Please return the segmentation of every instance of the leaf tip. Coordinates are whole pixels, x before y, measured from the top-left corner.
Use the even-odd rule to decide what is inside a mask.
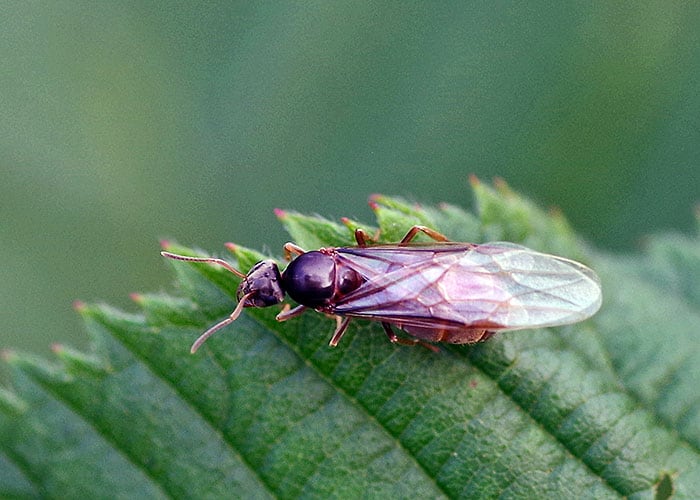
[[[82,314],[87,309],[87,305],[84,301],[77,299],[73,302],[72,306],[75,311]]]
[[[29,404],[18,395],[0,387],[0,410],[10,415],[20,416],[26,412],[29,408]]]
[[[515,194],[506,181],[501,177],[497,176],[493,178],[493,186],[499,193],[505,197],[511,197]]]
[[[1,350],[0,351],[0,359],[1,359],[5,362],[12,362],[15,358],[16,360],[17,355],[15,351],[11,349],[3,349]]]
[[[655,493],[654,500],[665,500],[669,499],[673,497],[675,493],[675,489],[674,485],[673,478],[670,473],[664,473],[656,484],[654,490],[655,488]]]
[[[134,292],[129,294],[130,299],[134,302],[139,305],[143,304],[144,298],[143,294],[136,292]]]
[[[563,213],[560,207],[555,205],[549,207],[548,210],[549,215],[554,218],[559,218],[563,217]]]
[[[371,210],[375,212],[379,210],[379,205],[383,197],[381,194],[377,193],[372,193],[368,198],[368,204]]]
[[[480,185],[481,183],[480,179],[474,173],[470,173],[472,174],[469,174],[469,182],[473,189],[474,188]]]
[[[160,245],[162,249],[166,250],[170,248],[172,245],[170,241],[171,240],[163,239],[159,241],[159,245]]]
[[[273,211],[274,215],[280,220],[282,221],[286,218],[288,214],[285,210],[278,208],[274,208]]]

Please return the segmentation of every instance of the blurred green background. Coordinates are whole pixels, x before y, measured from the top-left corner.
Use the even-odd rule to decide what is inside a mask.
[[[370,0],[353,2],[4,2],[0,10],[0,240],[1,348],[20,348],[45,354],[53,341],[85,348],[88,339],[70,303],[75,299],[108,302],[134,311],[129,292],[166,290],[174,277],[158,254],[160,237],[222,253],[225,240],[278,252],[286,237],[271,212],[274,206],[372,221],[365,199],[372,192],[401,195],[427,203],[446,201],[469,207],[468,173],[489,181],[495,175],[545,205],[561,207],[578,231],[599,247],[632,251],[646,233],[669,229],[690,231],[700,186],[700,2],[393,2]]]

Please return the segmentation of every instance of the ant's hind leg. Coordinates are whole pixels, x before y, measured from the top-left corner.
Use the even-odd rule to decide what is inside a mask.
[[[391,342],[402,345],[411,346],[420,345],[434,352],[439,352],[439,349],[435,346],[431,344],[426,343],[417,339],[408,339],[397,336],[394,332],[390,324],[385,322],[381,322],[387,336]]]

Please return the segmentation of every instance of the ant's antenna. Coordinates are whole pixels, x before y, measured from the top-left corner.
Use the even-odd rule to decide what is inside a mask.
[[[161,255],[170,259],[193,262],[207,263],[216,264],[221,266],[228,270],[237,276],[244,279],[246,275],[234,268],[227,262],[222,259],[210,257],[209,258],[199,257],[184,256],[165,251],[161,251]]]
[[[201,335],[193,344],[190,351],[193,355],[207,339],[219,330],[233,322],[237,319],[245,306],[246,300],[256,292],[251,292],[243,296],[234,310],[229,317],[214,325]]]
[[[208,338],[218,331],[236,320],[245,306],[248,299],[256,293],[251,292],[242,296],[233,312],[225,319],[211,327],[198,338],[192,345],[190,352],[194,354]],[[184,256],[165,251],[161,251],[161,256],[172,259],[191,262],[206,263],[220,265],[240,278],[245,279],[246,275],[234,268],[227,262],[221,259],[210,257],[206,258],[202,257],[198,257]]]

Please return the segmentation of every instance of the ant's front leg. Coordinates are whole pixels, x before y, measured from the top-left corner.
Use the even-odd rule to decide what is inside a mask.
[[[289,242],[283,246],[285,260],[290,261],[293,254],[298,256],[307,253],[300,247],[293,243]]]
[[[373,239],[362,229],[358,228],[356,228],[354,234],[358,247],[364,248],[367,247],[367,242],[369,239]]]
[[[307,308],[306,306],[300,305],[292,309],[289,304],[285,304],[281,312],[276,316],[276,320],[281,322],[298,316],[302,314]]]
[[[360,228],[356,228],[354,233],[356,241],[359,247],[363,248],[368,246],[368,242],[377,243],[379,239],[380,233],[380,229],[377,229],[374,235],[370,235],[364,230]]]

